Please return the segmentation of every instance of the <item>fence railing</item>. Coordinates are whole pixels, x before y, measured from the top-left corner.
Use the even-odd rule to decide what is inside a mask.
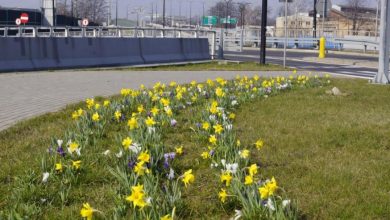
[[[67,37],[82,38],[82,37],[93,38],[103,37],[108,38],[176,38],[209,38],[210,53],[212,58],[215,58],[216,44],[216,32],[212,30],[192,29],[159,28],[153,28],[121,27],[48,27],[26,26],[21,26],[17,27],[0,27],[0,37],[54,37],[63,38]]]

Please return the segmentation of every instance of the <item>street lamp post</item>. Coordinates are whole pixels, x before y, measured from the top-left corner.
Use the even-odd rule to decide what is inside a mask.
[[[316,6],[317,4],[317,0],[314,0],[313,16],[313,38],[316,38],[317,26],[317,10]]]
[[[163,0],[163,28],[165,28],[165,0]]]
[[[381,3],[381,10],[380,33],[380,42],[379,46],[380,50],[379,57],[379,65],[378,72],[375,77],[374,80],[375,83],[386,84],[390,83],[389,82],[389,64],[390,30],[390,0],[382,0]]]
[[[267,1],[269,0],[262,0],[262,12],[261,29],[261,40],[260,57],[260,62],[261,64],[265,64],[266,62],[266,35],[267,17]]]
[[[115,25],[118,26],[118,0],[116,0],[116,18]]]

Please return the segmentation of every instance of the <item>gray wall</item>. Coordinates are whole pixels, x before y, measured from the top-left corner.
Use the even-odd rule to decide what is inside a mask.
[[[52,69],[78,67],[112,66],[174,62],[202,60],[210,59],[208,39],[198,38],[199,39],[191,38],[21,38],[17,37],[15,38],[0,38],[0,71],[5,72],[10,71],[33,70]]]

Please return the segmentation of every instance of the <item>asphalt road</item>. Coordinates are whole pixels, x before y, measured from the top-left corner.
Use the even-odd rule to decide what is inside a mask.
[[[336,74],[347,76],[351,76],[369,79],[375,76],[378,68],[356,66],[352,65],[347,65],[313,61],[306,61],[302,59],[307,58],[316,58],[319,54],[312,52],[306,52],[302,51],[296,52],[289,50],[287,53],[286,65],[290,67],[299,69],[299,70],[320,72]],[[259,61],[259,50],[252,50],[245,50],[242,52],[237,52],[225,51],[225,57],[226,59],[242,61]],[[363,56],[351,54],[327,54],[327,58],[351,60],[360,61],[377,62],[378,60],[377,56],[373,55],[369,56]],[[266,62],[269,63],[283,65],[283,50],[267,50]]]

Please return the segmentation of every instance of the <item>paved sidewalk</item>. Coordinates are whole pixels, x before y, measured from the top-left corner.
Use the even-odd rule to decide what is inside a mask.
[[[19,121],[49,112],[57,111],[69,104],[84,100],[91,97],[98,96],[108,96],[118,94],[121,88],[139,88],[140,83],[146,86],[150,86],[159,81],[167,83],[173,80],[179,83],[187,83],[193,80],[199,81],[204,81],[209,78],[214,79],[219,76],[228,79],[234,78],[237,74],[251,76],[257,73],[259,76],[286,75],[286,73],[278,72],[209,72],[205,71],[199,72],[180,72],[152,71],[148,72],[144,71],[124,71],[107,70],[103,71],[71,71],[37,72],[0,74],[0,131],[7,128]]]

